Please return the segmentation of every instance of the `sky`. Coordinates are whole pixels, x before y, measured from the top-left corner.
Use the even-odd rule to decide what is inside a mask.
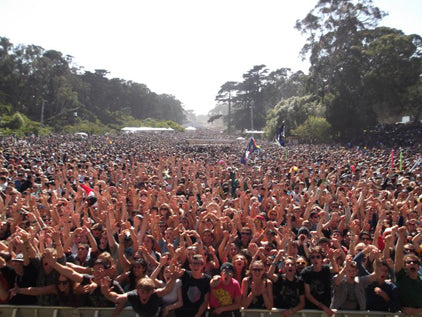
[[[221,86],[228,81],[242,81],[242,76],[256,65],[265,65],[271,71],[284,67],[307,72],[309,65],[298,55],[306,37],[294,28],[296,20],[304,18],[318,0],[158,0],[75,0],[71,1],[55,0],[0,0],[0,35],[9,39],[15,46],[19,44],[40,46],[47,50],[56,50],[73,57],[73,62],[87,71],[102,69],[109,71],[108,78],[118,78],[144,84],[155,93],[172,95],[181,102],[186,110],[193,110],[195,114],[206,114],[216,106],[215,98]],[[389,14],[380,24],[403,30],[407,34],[416,33],[422,35],[422,0],[375,0],[374,3]]]

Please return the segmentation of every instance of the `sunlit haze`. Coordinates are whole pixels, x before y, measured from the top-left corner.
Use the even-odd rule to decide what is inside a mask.
[[[7,37],[13,44],[38,45],[47,50],[53,49],[72,56],[75,64],[89,71],[104,69],[110,72],[108,78],[119,78],[145,84],[154,92],[170,94],[182,102],[186,110],[193,110],[197,114],[207,114],[215,105],[215,97],[221,86],[228,81],[242,81],[242,75],[256,65],[264,64],[271,70],[286,67],[307,72],[308,64],[301,61],[299,52],[306,39],[294,27],[295,21],[304,17],[316,4],[316,0],[287,1],[283,0],[215,0],[209,1],[187,0],[157,0],[153,1],[135,0],[110,1],[86,0],[63,1],[59,0],[0,0],[0,36]],[[379,0],[374,3],[390,14],[381,24],[403,30],[407,34],[414,33],[421,34],[422,0]]]

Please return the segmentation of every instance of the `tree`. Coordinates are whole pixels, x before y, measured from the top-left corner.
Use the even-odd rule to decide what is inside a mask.
[[[242,130],[246,128],[255,129],[260,129],[265,125],[266,106],[264,102],[263,93],[262,93],[266,83],[266,75],[268,71],[265,65],[259,65],[254,67],[243,75],[243,81],[237,85],[238,91],[237,90],[234,106],[234,123],[236,127]]]
[[[227,130],[228,134],[231,134],[232,130],[231,125],[232,127],[232,98],[236,97],[232,94],[235,94],[237,89],[237,83],[232,81],[229,81],[222,85],[215,99],[219,103],[225,105],[227,105],[227,116],[225,121],[227,122]],[[216,114],[212,116],[212,121],[210,117],[211,122],[217,119],[223,115],[221,114]]]
[[[97,69],[93,73],[89,71],[82,73],[80,68],[72,66],[72,57],[55,50],[44,50],[41,46],[31,45],[20,45],[16,47],[6,38],[0,36],[0,104],[12,105],[13,111],[17,111],[33,120],[39,120],[42,116],[45,122],[60,131],[66,125],[75,124],[79,121],[103,124],[119,129],[119,125],[125,125],[124,119],[133,120],[151,117],[162,120],[172,119],[180,123],[186,118],[182,103],[173,96],[164,94],[159,95],[149,90],[146,85],[126,81],[118,78],[107,79],[108,71],[103,69]],[[16,126],[20,120],[15,120]]]
[[[273,139],[276,132],[280,127],[284,120],[287,133],[300,125],[310,116],[324,116],[324,108],[317,97],[312,95],[300,96],[302,97],[295,96],[281,101],[272,109],[268,112],[266,124],[264,130],[269,139]]]
[[[372,0],[361,0],[357,1],[347,0],[319,0],[317,4],[305,18],[296,22],[296,28],[304,34],[308,35],[307,41],[301,51],[303,57],[309,55],[311,66],[310,72],[313,85],[314,93],[323,94],[326,89],[330,90],[336,82],[334,76],[337,70],[338,61],[341,60],[341,56],[357,43],[358,40],[355,35],[360,31],[375,27],[378,23],[386,14],[378,8],[372,5]]]
[[[409,87],[408,90],[406,106],[404,110],[406,112],[412,116],[413,117],[413,121],[418,122],[422,120],[422,101],[421,103],[422,97],[422,79],[420,76],[419,79],[417,83],[416,84]]]
[[[309,92],[318,96],[326,108],[326,115],[334,130],[342,139],[349,139],[358,134],[364,129],[381,122],[392,122],[407,109],[406,104],[410,87],[415,85],[421,73],[421,63],[420,54],[421,50],[420,37],[416,35],[405,36],[401,31],[388,28],[375,27],[386,14],[371,4],[371,0],[356,1],[346,0],[320,0],[313,10],[302,20],[297,22],[296,27],[304,33],[308,34],[307,42],[302,50],[303,56],[309,55],[311,66],[307,87]]]
[[[292,134],[298,136],[302,142],[311,143],[315,144],[316,143],[326,143],[329,141],[330,137],[329,131],[331,126],[325,118],[313,116],[309,116],[302,124],[292,131]]]
[[[372,30],[363,32],[364,38],[362,48],[364,52],[366,60],[363,71],[363,84],[365,91],[364,97],[371,101],[373,109],[377,116],[377,121],[385,123],[393,123],[403,114],[407,107],[409,88],[415,85],[420,78],[422,61],[421,56],[422,48],[421,41],[421,37],[417,35],[406,35],[401,31],[384,27]]]

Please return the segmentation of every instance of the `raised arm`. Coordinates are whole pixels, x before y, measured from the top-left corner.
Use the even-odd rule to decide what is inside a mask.
[[[71,268],[67,266],[63,265],[59,263],[53,258],[51,254],[45,254],[44,258],[50,265],[52,267],[58,272],[68,278],[76,282],[81,283],[82,283],[83,279],[83,275],[77,272]]]
[[[116,304],[120,305],[124,305],[127,301],[127,293],[122,294],[118,294],[112,291],[112,287],[110,287],[110,278],[108,277],[104,277],[106,278],[101,279],[100,285],[101,287],[101,291],[105,298],[110,301]]]
[[[26,287],[22,288],[16,287],[10,290],[11,296],[13,296],[18,294],[34,296],[45,295],[52,294],[56,294],[56,287],[54,284],[50,284],[50,285],[38,287]]]
[[[398,240],[396,244],[395,257],[395,262],[394,269],[397,274],[403,267],[403,250],[406,238],[406,227],[400,227],[398,230]]]

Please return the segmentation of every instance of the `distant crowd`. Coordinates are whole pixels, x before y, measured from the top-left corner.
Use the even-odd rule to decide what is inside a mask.
[[[422,123],[418,122],[412,123],[403,123],[389,124],[379,125],[372,129],[363,132],[362,140],[359,140],[359,143],[369,146],[374,146],[381,147],[379,146],[390,147],[410,147],[417,146],[422,144]]]
[[[19,138],[6,136],[0,143],[0,304],[20,305],[115,307],[114,316],[129,304],[141,316],[203,316],[207,311],[211,316],[240,317],[240,309],[280,309],[284,317],[293,315],[304,309],[319,309],[332,316],[338,310],[402,312],[409,315],[422,314],[422,174],[420,143],[415,143],[421,132],[421,126],[399,125],[392,131],[386,128],[369,134],[374,146],[382,136],[382,147],[360,147],[329,145],[299,145],[283,148],[258,139],[259,150],[249,155],[244,165],[240,161],[249,140],[218,144],[191,145],[187,138],[231,139],[231,137],[200,132],[196,134],[174,133],[92,136],[86,138],[64,135]],[[389,142],[400,143],[400,148],[389,147]]]

